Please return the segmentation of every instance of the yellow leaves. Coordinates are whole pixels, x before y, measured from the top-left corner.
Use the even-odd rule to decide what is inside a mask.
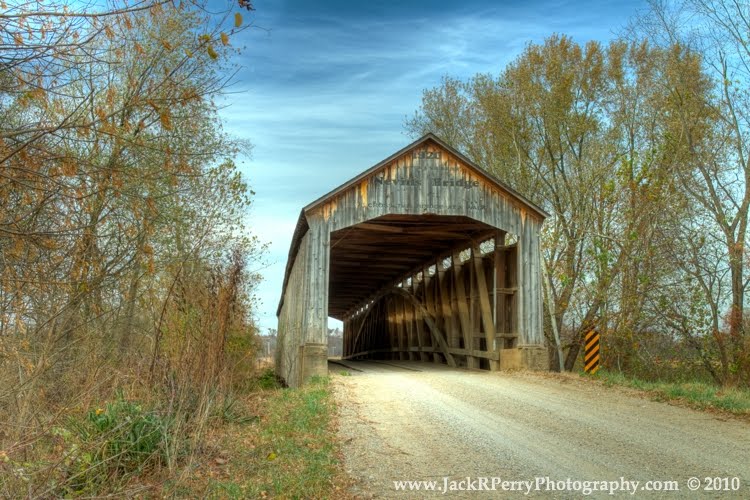
[[[61,170],[63,174],[67,177],[72,177],[76,175],[77,171],[77,167],[75,163],[69,159],[64,159],[61,163]]]
[[[22,45],[23,43],[23,38],[21,34],[19,33],[14,33],[13,37],[16,45]]]
[[[91,131],[89,127],[85,126],[79,126],[81,127],[76,127],[76,134],[80,137],[87,137],[90,135]]]
[[[173,126],[171,120],[171,110],[167,107],[160,108],[155,102],[148,98],[147,104],[151,106],[155,112],[159,114],[159,119],[162,127],[166,130],[172,130]],[[145,122],[142,120],[138,127],[139,129],[145,127]]]
[[[200,96],[196,92],[195,88],[189,87],[185,89],[180,93],[180,100],[181,104],[185,105],[189,102],[195,100],[200,100]]]
[[[225,46],[229,45],[229,38],[227,34],[223,32],[220,35],[221,40],[223,45]]]
[[[157,212],[156,205],[153,198],[148,196],[145,200],[146,205],[151,215],[155,215]]]
[[[6,248],[6,255],[12,258],[19,258],[23,255],[25,248],[25,243],[22,238],[18,237],[14,237],[13,244]]]
[[[272,452],[267,455],[267,459],[270,461],[276,460],[275,459],[277,458],[277,454],[273,452]]]
[[[215,50],[212,45],[208,45],[207,48],[207,52],[209,56],[212,60],[216,60],[218,58],[218,54]]]
[[[105,134],[110,135],[117,135],[117,128],[114,123],[110,120],[103,120],[99,127],[99,131]]]
[[[163,15],[164,11],[160,3],[155,3],[149,10],[150,15],[154,18],[157,18]]]
[[[104,31],[106,36],[109,40],[113,40],[115,36],[114,32],[111,27],[111,26],[107,24],[107,25],[104,26]]]
[[[173,46],[172,45],[168,40],[164,39],[162,39],[161,42],[162,46],[168,51],[172,51],[173,50]]]
[[[22,358],[24,359],[19,359],[20,364],[26,375],[31,375],[34,371],[34,365],[30,359],[26,358]]]
[[[29,106],[32,101],[36,101],[44,107],[48,106],[47,105],[47,95],[44,89],[41,86],[32,88],[19,97],[18,102],[20,106],[25,107]]]
[[[115,196],[118,197],[120,196],[120,191],[124,185],[122,177],[119,173],[114,173],[112,177],[112,184],[115,189]]]
[[[116,93],[114,86],[110,86],[107,91],[106,94],[106,100],[107,104],[111,106],[114,105],[115,101]]]
[[[167,108],[163,108],[160,112],[160,122],[162,126],[165,130],[172,130],[171,114]]]
[[[235,13],[235,14],[234,18],[235,22],[234,24],[236,28],[238,28],[242,26],[243,18],[242,20],[242,15],[239,13]]]

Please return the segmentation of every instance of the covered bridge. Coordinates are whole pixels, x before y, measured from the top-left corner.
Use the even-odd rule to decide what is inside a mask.
[[[547,369],[547,353],[543,339],[539,235],[545,212],[432,134],[428,134],[302,209],[292,240],[278,310],[277,371],[291,387],[299,385],[312,376],[327,373],[327,317],[339,318],[344,324],[344,358],[357,358],[432,361],[453,366],[493,370],[515,368]]]

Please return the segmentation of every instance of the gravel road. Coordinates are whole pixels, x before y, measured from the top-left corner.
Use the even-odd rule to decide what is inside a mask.
[[[360,498],[426,497],[459,498],[519,498],[524,497],[579,498],[588,492],[591,498],[613,497],[658,498],[706,497],[711,498],[750,498],[750,423],[651,401],[623,389],[605,387],[572,377],[525,373],[498,373],[458,370],[439,365],[411,362],[344,362],[348,367],[330,364],[339,411],[339,434],[343,443],[344,465],[356,483],[353,493]],[[397,490],[394,481],[434,481],[435,492]],[[645,488],[676,488],[680,491],[648,492]],[[653,481],[677,481],[673,485]],[[597,487],[606,491],[586,491]],[[720,491],[705,491],[712,486]],[[352,376],[341,376],[343,370]]]

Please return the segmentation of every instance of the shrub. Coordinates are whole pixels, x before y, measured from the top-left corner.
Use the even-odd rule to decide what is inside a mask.
[[[155,467],[166,463],[170,422],[156,412],[147,410],[139,403],[125,400],[121,396],[113,402],[108,403],[104,408],[91,409],[83,419],[69,421],[70,433],[63,434],[72,440],[69,455],[70,459],[68,475],[65,487],[69,493],[87,493],[97,491],[105,482],[118,477],[122,479],[141,472],[146,468]]]
[[[273,389],[281,387],[279,380],[275,373],[274,369],[267,369],[262,373],[258,379],[258,384],[260,388],[265,389]]]

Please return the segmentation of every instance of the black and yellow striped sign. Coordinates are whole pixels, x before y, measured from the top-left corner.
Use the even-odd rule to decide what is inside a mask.
[[[584,372],[591,374],[595,374],[598,370],[600,366],[600,335],[596,330],[591,330],[586,334],[585,339],[584,362]]]

